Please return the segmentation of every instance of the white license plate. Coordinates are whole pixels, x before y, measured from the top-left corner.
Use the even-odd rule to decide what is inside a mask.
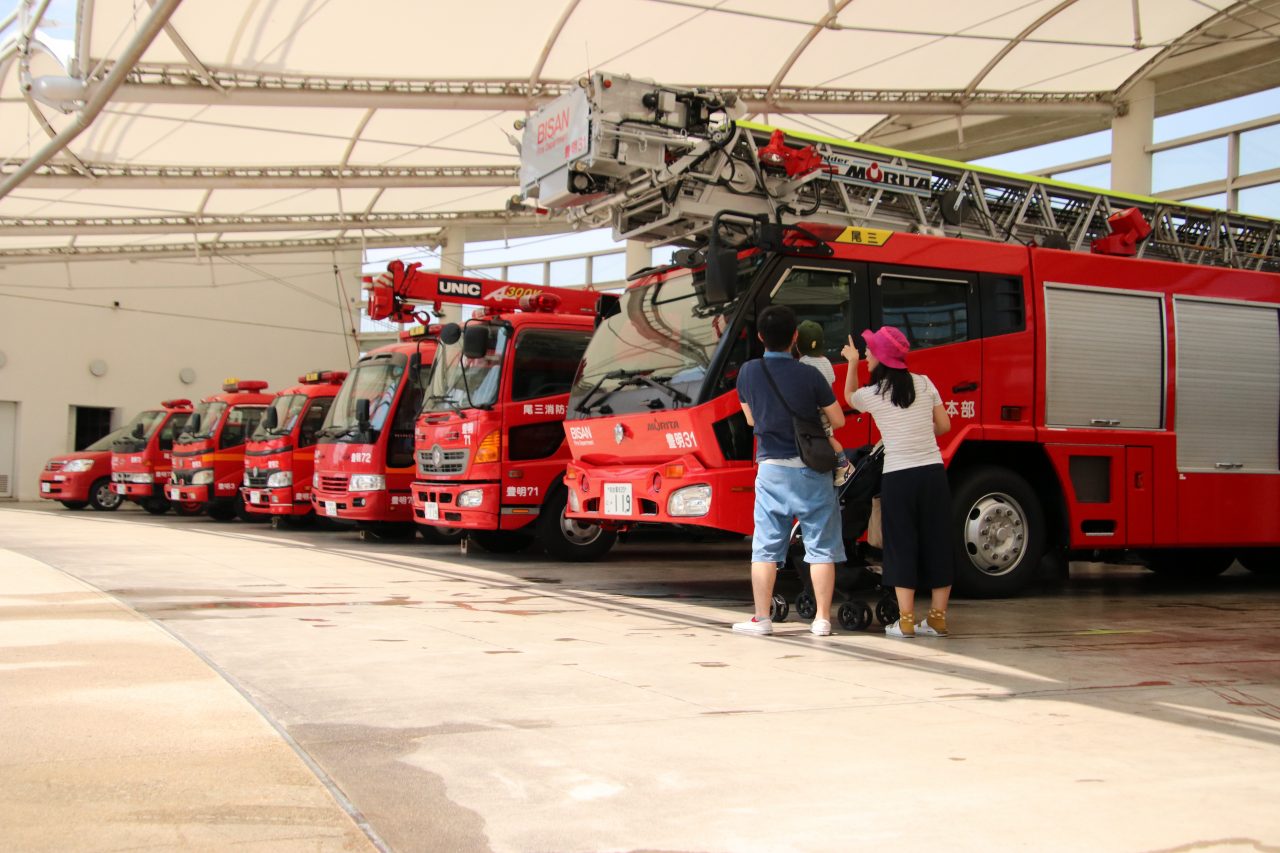
[[[52,488],[51,484],[47,482],[43,482],[41,485],[41,489],[42,493],[47,493],[51,492]]]
[[[262,495],[260,491],[250,491],[250,503],[255,504],[260,503],[262,499]]]
[[[181,500],[181,494],[179,489],[171,487],[167,491],[167,495],[170,500]]]
[[[117,494],[124,495],[125,493],[125,489],[124,484],[114,483],[110,485],[110,491]]]
[[[332,517],[337,517],[337,503],[333,501],[323,501],[325,515]]]
[[[436,521],[440,519],[439,506],[437,502],[424,502],[424,516],[426,520]]]
[[[628,484],[606,483],[603,488],[604,514],[618,516],[632,516],[633,510],[632,485]]]

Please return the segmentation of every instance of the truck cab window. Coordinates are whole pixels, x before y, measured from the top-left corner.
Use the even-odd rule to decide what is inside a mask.
[[[894,326],[902,331],[914,350],[962,342],[970,339],[969,303],[973,287],[968,278],[949,277],[946,271],[940,271],[936,277],[883,273],[877,277],[882,309],[881,325]]]
[[[172,449],[175,438],[180,434],[190,415],[186,413],[179,413],[172,416],[162,428],[158,441],[159,448],[163,451],[168,451]]]
[[[221,435],[220,447],[225,449],[241,446],[257,426],[263,415],[265,407],[250,407],[236,406],[231,409]]]
[[[790,306],[794,311],[798,322],[813,321],[823,326],[825,354],[834,364],[843,362],[840,352],[850,334],[861,329],[853,329],[853,308],[852,295],[857,273],[850,269],[826,268],[811,268],[795,266],[787,270],[778,284],[774,286],[770,304]]]
[[[419,381],[407,380],[391,422],[391,429],[387,445],[387,466],[393,468],[401,468],[413,465],[414,444],[414,427],[417,414],[421,409],[424,396],[424,389]]]
[[[531,329],[520,333],[515,342],[512,383],[512,402],[569,393],[578,366],[591,336],[590,331]]]
[[[318,440],[317,434],[320,429],[331,406],[334,398],[330,397],[313,398],[303,417],[299,432],[298,447],[308,447],[316,444]]]

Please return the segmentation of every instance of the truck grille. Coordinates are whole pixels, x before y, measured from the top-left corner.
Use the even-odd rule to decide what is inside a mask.
[[[346,492],[349,481],[347,475],[342,475],[334,476],[322,475],[320,479],[320,486],[322,490],[332,493],[337,492]]]
[[[437,446],[427,450],[422,450],[417,452],[418,473],[426,475],[455,474],[460,474],[466,470],[469,452],[465,449],[443,450]]]
[[[65,461],[50,461],[45,465],[45,470],[52,471],[57,471],[62,469],[65,464]]]
[[[191,485],[192,480],[194,475],[194,471],[190,469],[181,469],[173,468],[171,474],[170,479],[172,484],[177,485]]]
[[[270,472],[258,472],[246,470],[245,482],[247,486],[257,488],[266,487]]]

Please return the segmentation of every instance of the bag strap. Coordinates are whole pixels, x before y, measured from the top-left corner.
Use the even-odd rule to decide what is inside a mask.
[[[801,418],[790,406],[786,399],[780,392],[767,367],[767,357],[761,359],[762,363],[762,371],[775,394],[793,418]]]

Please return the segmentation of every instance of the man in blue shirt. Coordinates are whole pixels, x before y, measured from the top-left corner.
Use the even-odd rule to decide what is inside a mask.
[[[834,564],[845,559],[837,496],[830,476],[808,468],[799,457],[791,411],[816,417],[818,410],[826,414],[833,429],[841,428],[846,420],[830,385],[817,369],[796,361],[790,354],[798,336],[795,313],[786,305],[767,307],[758,318],[759,337],[767,349],[763,358],[746,363],[738,376],[737,389],[746,421],[753,426],[757,443],[754,518],[751,572],[755,613],[751,621],[733,624],[733,631],[764,636],[772,633],[771,600],[778,562],[785,560],[793,518],[800,520],[817,608],[810,632],[821,637],[831,633],[830,610],[834,586]]]

